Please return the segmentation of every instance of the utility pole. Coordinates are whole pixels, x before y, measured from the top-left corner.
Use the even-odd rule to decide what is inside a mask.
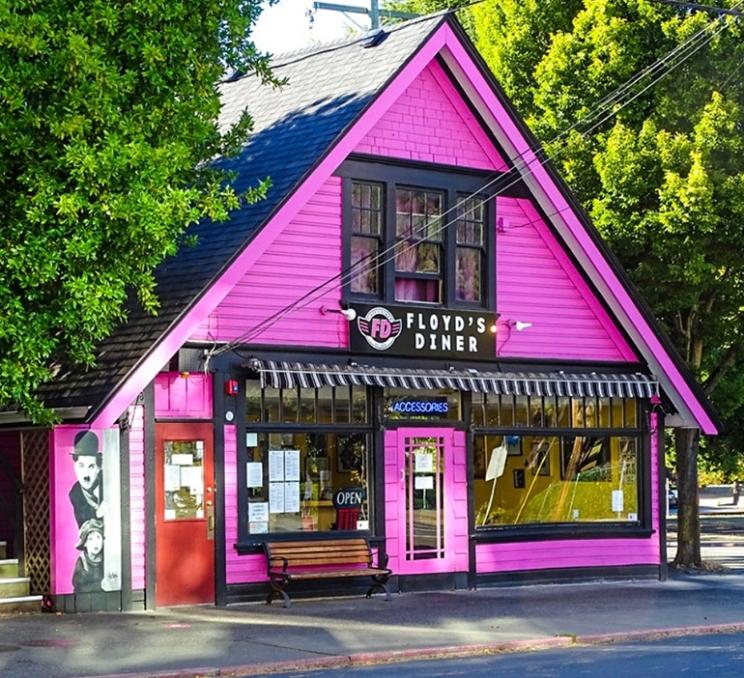
[[[369,16],[372,30],[380,28],[380,22],[381,18],[396,19],[410,19],[415,18],[419,15],[413,13],[384,9],[380,9],[379,4],[379,0],[370,0],[370,8],[325,2],[313,2],[313,10],[322,10],[337,11],[349,14],[363,14]]]

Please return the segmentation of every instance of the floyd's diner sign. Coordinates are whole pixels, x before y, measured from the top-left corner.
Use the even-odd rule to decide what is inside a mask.
[[[356,318],[350,324],[350,347],[353,352],[383,355],[454,358],[480,360],[491,360],[495,358],[495,348],[496,340],[494,330],[497,314],[487,312],[385,305],[369,305],[355,304],[351,306],[356,312]]]

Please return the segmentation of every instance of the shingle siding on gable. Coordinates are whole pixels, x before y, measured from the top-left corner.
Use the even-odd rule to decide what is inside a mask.
[[[430,63],[365,137],[354,150],[359,153],[452,165],[478,169],[505,171],[507,167],[440,65],[435,61]]]
[[[497,272],[497,310],[500,314],[497,348],[499,356],[612,361],[627,361],[636,359],[634,353],[528,199],[497,198],[496,268]],[[532,323],[532,327],[520,332],[508,328],[509,319]]]
[[[276,239],[257,263],[227,295],[192,338],[225,341],[235,340],[307,293],[321,283],[337,275],[341,269],[341,179],[331,176]],[[291,313],[245,343],[342,347],[347,346],[348,322],[338,314],[322,315],[318,310],[323,304],[337,309],[341,298],[341,291],[332,284],[326,293],[305,308]]]

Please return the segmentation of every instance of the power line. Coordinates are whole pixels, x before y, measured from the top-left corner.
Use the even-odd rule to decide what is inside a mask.
[[[721,27],[705,39],[705,34],[718,20],[707,25],[697,33],[675,48],[668,54],[632,77],[625,83],[595,105],[596,111],[592,112],[555,137],[550,143],[555,143],[579,125],[592,120],[602,114],[634,85],[650,74],[664,66],[675,57],[681,56],[679,61],[670,65],[668,69],[660,74],[642,89],[583,132],[581,136],[586,136],[637,98],[698,51],[726,28],[726,24],[721,21]],[[373,257],[361,260],[338,274],[328,279],[305,294],[218,349],[213,350],[213,354],[218,354],[233,348],[241,342],[250,341],[261,334],[292,311],[301,309],[316,301],[325,295],[342,287],[357,273],[368,268],[373,264],[379,267],[392,260],[395,256],[394,244]],[[466,201],[473,198],[501,178],[507,177],[514,172],[521,172],[509,184],[500,188],[499,192],[481,201],[480,205],[497,196],[522,178],[521,170],[526,169],[528,174],[532,173],[535,158],[529,150],[531,157],[526,161],[521,153],[517,158],[523,162],[521,169],[516,166],[507,174],[497,173],[495,179],[490,180],[477,191],[465,198],[437,218],[442,217],[456,209]],[[435,233],[443,231],[459,219],[456,218],[439,226]],[[381,257],[393,251],[393,256],[380,262]],[[551,160],[546,156],[543,160],[538,162],[539,167]],[[416,246],[414,242],[402,251],[407,251]],[[420,232],[429,227],[429,223],[421,225]],[[333,287],[327,287],[338,279],[338,284]],[[744,0],[740,0],[736,6],[740,5]],[[559,213],[555,213],[547,216],[554,216]]]
[[[685,2],[678,0],[651,0],[654,2],[671,6],[690,11],[704,12],[719,17],[727,15],[738,17],[744,16],[744,13],[734,8],[742,3],[738,3],[732,8],[726,8],[710,6],[691,2]]]
[[[239,342],[252,340],[294,310],[300,310],[329,293],[343,286],[357,272],[353,269],[362,270],[374,262],[379,267],[393,258],[379,261],[386,254],[394,250],[394,245],[369,260],[363,260],[329,279],[260,323],[224,346],[217,353],[229,350]],[[691,47],[695,48],[683,55],[679,63],[675,64],[623,104],[621,108],[626,106],[705,45],[719,32],[725,28],[725,23],[719,30],[703,40],[704,33],[716,23],[711,23],[672,51],[669,55],[656,63],[664,63],[671,54],[679,54]],[[585,136],[619,111],[619,109],[609,114],[581,134]],[[447,214],[468,199],[474,197],[495,181],[491,180],[477,191],[446,212]],[[437,231],[437,233],[453,224],[456,219],[442,225]],[[528,166],[533,160],[525,161],[523,166],[530,174],[533,170]],[[562,137],[572,128],[577,127],[577,122],[556,138]],[[519,181],[521,176],[500,190],[502,191]],[[340,281],[337,286],[327,287],[336,280]],[[615,98],[613,94],[604,98],[610,101]],[[407,251],[416,245],[413,243],[402,251]],[[616,90],[621,91],[626,89],[627,83]],[[694,42],[702,40],[701,45],[694,46]],[[423,224],[420,230],[427,228],[430,224]],[[592,117],[588,117],[578,122],[584,122]],[[498,174],[496,179],[503,177],[503,174]],[[549,161],[547,157],[540,164]],[[604,105],[600,109],[608,107]],[[496,197],[498,193],[490,197]],[[635,76],[631,81],[636,80]]]

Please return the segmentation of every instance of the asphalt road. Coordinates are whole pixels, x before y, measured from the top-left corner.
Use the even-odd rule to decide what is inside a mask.
[[[469,678],[492,678],[496,676],[516,676],[570,678],[581,676],[602,676],[616,678],[631,678],[661,676],[715,676],[719,678],[740,677],[744,671],[744,634],[733,634],[676,638],[640,643],[628,643],[505,655],[404,663],[353,669],[324,670],[323,675],[329,678],[348,676],[355,678],[381,678],[385,677],[428,678],[467,676]],[[319,672],[296,672],[276,675],[286,678],[318,678]]]
[[[701,516],[701,554],[704,561],[720,565],[736,573],[740,572],[744,573],[744,515],[726,516],[709,516]],[[676,549],[676,518],[671,518],[668,523],[668,552],[669,560],[673,559]],[[744,665],[741,670],[744,674]]]

